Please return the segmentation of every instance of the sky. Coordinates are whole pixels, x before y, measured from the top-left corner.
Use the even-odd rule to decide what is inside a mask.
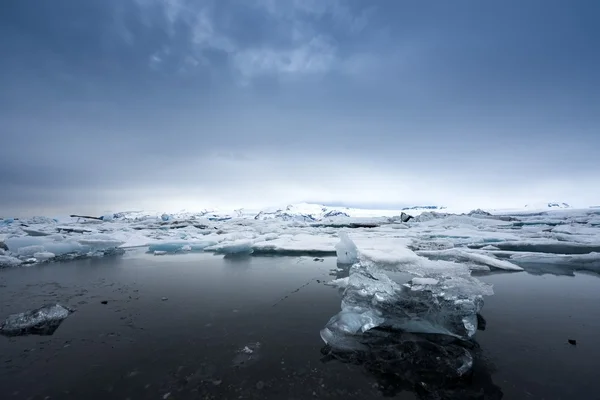
[[[0,20],[0,216],[69,213],[95,213],[139,209],[173,211],[184,209],[259,207],[301,202],[384,208],[422,204],[491,208],[519,207],[531,202],[562,201],[581,206],[600,205],[600,2],[593,0],[417,1],[379,0],[13,0],[3,3]]]

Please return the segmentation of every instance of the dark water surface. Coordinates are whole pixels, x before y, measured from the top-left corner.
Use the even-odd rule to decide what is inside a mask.
[[[52,336],[29,336],[9,338],[0,336],[0,399],[236,399],[240,398],[275,399],[377,399],[389,394],[401,399],[421,398],[407,385],[397,384],[360,365],[335,361],[324,362],[319,331],[340,309],[339,291],[323,283],[344,274],[335,271],[335,257],[320,262],[308,257],[260,257],[225,259],[206,254],[157,257],[140,254],[120,258],[109,258],[0,270],[0,318],[57,301],[76,310]],[[600,399],[600,278],[591,275],[561,276],[537,276],[521,273],[487,275],[479,278],[494,285],[495,295],[486,299],[483,315],[487,321],[486,330],[477,333],[481,357],[470,398],[541,399]],[[567,343],[567,339],[577,339],[576,347]]]

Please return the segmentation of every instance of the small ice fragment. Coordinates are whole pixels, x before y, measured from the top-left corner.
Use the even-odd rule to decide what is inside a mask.
[[[63,321],[73,311],[59,304],[47,305],[40,308],[22,313],[10,315],[0,326],[0,334],[7,336],[19,336],[32,334],[41,335],[52,335]]]
[[[168,252],[166,251],[155,250],[153,254],[156,256],[159,256],[168,254]]]
[[[440,282],[438,280],[431,278],[419,278],[417,277],[412,279],[412,283],[415,285],[436,285]]]
[[[167,297],[163,297],[162,296],[161,301],[166,301],[169,299]]]
[[[340,232],[339,236],[340,242],[335,245],[337,260],[339,264],[355,264],[358,260],[358,250],[356,246],[352,240],[348,236],[345,232]]]
[[[341,288],[346,288],[348,285],[349,281],[349,277],[344,277],[346,278],[341,278],[330,281],[326,283],[326,285]]]
[[[181,250],[187,252],[188,252],[192,251],[192,247],[189,245],[186,245],[182,246]]]
[[[499,248],[495,246],[491,245],[487,245],[483,247],[479,250],[485,250],[490,251],[490,250],[494,251],[499,250]]]
[[[246,346],[240,351],[247,354],[252,354],[253,352],[254,351],[247,346]]]

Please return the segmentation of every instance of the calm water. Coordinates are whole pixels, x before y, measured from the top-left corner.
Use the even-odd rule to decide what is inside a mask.
[[[419,399],[408,385],[397,384],[362,365],[337,361],[324,362],[319,331],[340,308],[340,293],[322,283],[334,278],[335,258],[318,263],[307,257],[261,257],[226,259],[204,254],[157,257],[140,254],[125,257],[80,261],[23,268],[0,270],[0,318],[55,301],[77,309],[52,336],[0,337],[0,399],[233,399],[244,398],[279,399],[337,398],[375,399],[393,395],[400,399]],[[600,279],[593,275],[560,276],[513,273],[484,276],[479,278],[495,285],[495,295],[487,298],[483,313],[488,327],[476,334],[480,357],[469,397],[459,396],[455,398],[554,399],[600,399]],[[567,339],[577,339],[577,346],[568,345]],[[240,352],[246,346],[253,354]]]

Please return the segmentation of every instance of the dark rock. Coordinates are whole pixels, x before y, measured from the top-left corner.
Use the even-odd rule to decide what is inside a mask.
[[[333,210],[330,211],[324,214],[322,218],[339,217],[350,217],[349,214],[345,213],[341,211]]]
[[[571,345],[577,345],[577,341],[574,339],[568,339],[568,343]]]
[[[403,223],[407,222],[414,217],[412,216],[407,214],[403,212],[401,214],[401,220]]]
[[[104,300],[100,302],[102,303],[101,304],[107,305],[106,304],[109,302],[105,300]]]
[[[7,245],[3,242],[0,241],[0,249],[7,251],[8,251],[8,249]]]

